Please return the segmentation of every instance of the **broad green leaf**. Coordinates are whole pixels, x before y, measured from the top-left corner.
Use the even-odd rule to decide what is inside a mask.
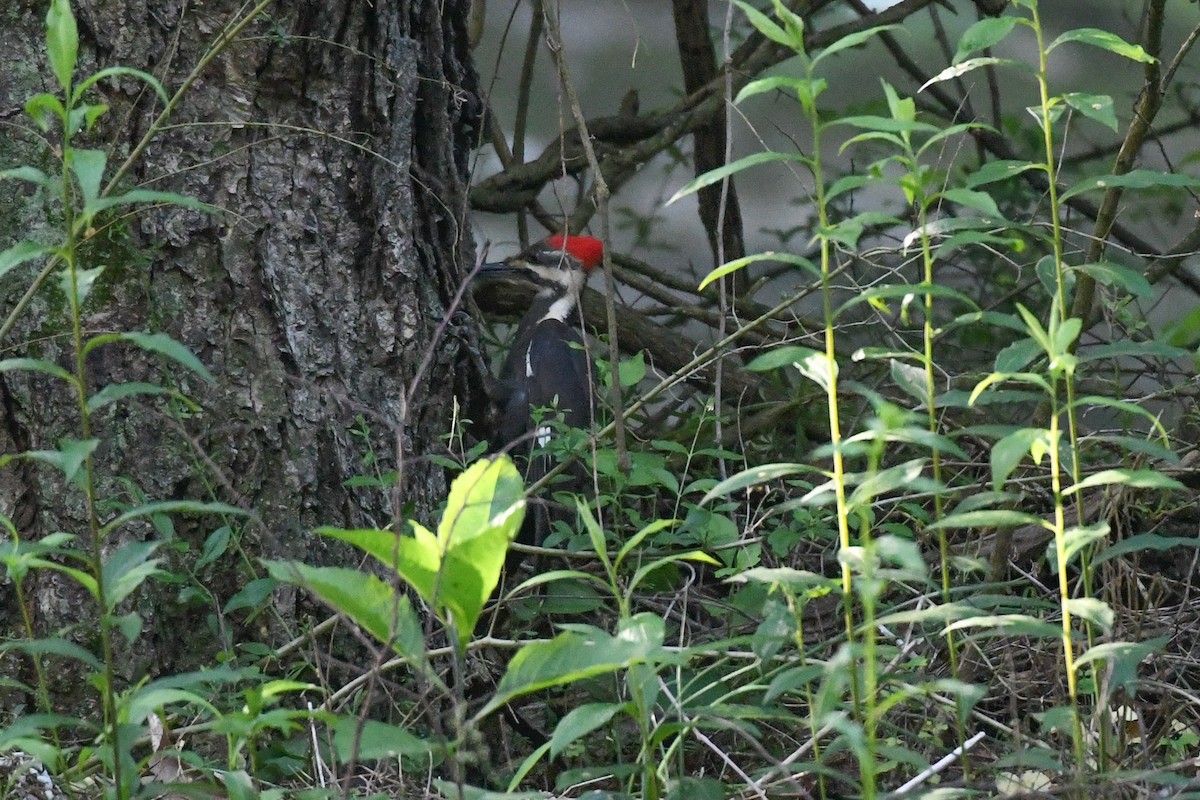
[[[1153,296],[1153,290],[1149,282],[1140,271],[1112,262],[1096,262],[1069,267],[1069,269],[1085,273],[1099,283],[1117,288],[1139,298],[1147,298]]]
[[[115,342],[129,342],[143,350],[161,355],[186,368],[210,384],[215,384],[215,379],[205,366],[181,343],[164,333],[125,332],[98,335],[85,342],[84,349],[85,355],[98,347]]]
[[[1060,196],[1063,201],[1082,193],[1112,188],[1135,189],[1144,189],[1162,187],[1178,187],[1194,189],[1200,187],[1200,177],[1175,173],[1166,173],[1153,170],[1140,169],[1117,175],[1105,175],[1088,177],[1078,182]]]
[[[994,364],[994,368],[997,373],[1017,373],[1024,369],[1037,358],[1044,355],[1044,349],[1038,342],[1031,338],[1022,338],[1011,343],[998,352]]]
[[[583,679],[624,669],[641,663],[670,661],[672,657],[663,648],[665,629],[662,617],[646,611],[621,621],[615,637],[590,625],[573,625],[549,642],[536,642],[525,645],[512,659],[493,697],[478,714],[476,718],[483,718],[517,697],[554,686],[578,682]]]
[[[634,355],[621,360],[618,372],[619,381],[622,388],[636,386],[646,376],[646,368],[644,352],[640,351]]]
[[[25,181],[44,188],[52,188],[52,182],[49,176],[38,168],[27,165],[0,171],[0,179],[12,179]]]
[[[334,734],[333,743],[334,750],[343,763],[348,763],[352,758],[363,762],[394,759],[401,756],[416,759],[427,764],[437,749],[429,742],[417,736],[405,727],[372,720],[361,720],[355,716],[340,716],[333,725]]]
[[[921,132],[932,133],[939,130],[936,126],[912,120],[900,119],[875,115],[859,115],[842,117],[832,120],[830,124],[843,124],[874,131],[896,133],[904,133]]]
[[[70,162],[72,170],[75,174],[83,196],[85,206],[95,202],[100,192],[107,160],[107,156],[104,150],[74,149],[71,153]]]
[[[1092,561],[1093,566],[1104,561],[1131,553],[1136,553],[1144,550],[1159,552],[1168,550],[1178,547],[1200,548],[1200,538],[1194,536],[1178,537],[1168,537],[1157,534],[1139,534],[1122,540],[1100,551]]]
[[[739,103],[748,98],[769,92],[789,90],[797,94],[802,91],[810,91],[810,79],[802,76],[780,75],[774,75],[753,80],[740,90],[735,99],[734,103]]]
[[[1022,525],[1032,525],[1049,528],[1049,524],[1039,516],[1014,510],[995,509],[970,511],[950,514],[926,526],[926,530],[1002,527],[1012,527]]]
[[[77,223],[82,226],[90,225],[95,216],[111,208],[129,205],[171,205],[184,207],[212,214],[220,213],[220,208],[180,194],[150,190],[132,190],[123,194],[100,197],[85,205]]]
[[[1062,627],[1025,614],[1004,614],[1000,615],[986,615],[968,618],[952,623],[945,628],[944,633],[965,630],[982,629],[972,635],[979,636],[1028,636],[1036,638],[1058,638],[1062,632]]]
[[[1104,687],[1107,691],[1105,702],[1117,691],[1132,691],[1137,681],[1137,667],[1151,654],[1161,652],[1169,640],[1169,637],[1160,637],[1144,642],[1107,642],[1095,645],[1082,654],[1076,661],[1077,668],[1093,662],[1103,662],[1107,670],[1107,679],[1104,683]]]
[[[726,496],[760,484],[802,474],[820,471],[815,467],[807,464],[791,463],[776,463],[757,466],[738,473],[718,483],[700,501],[700,505],[704,505],[717,498]]]
[[[73,375],[56,364],[41,359],[25,358],[0,359],[0,373],[19,370],[38,372],[62,379],[70,385],[75,386],[76,382]]]
[[[879,184],[880,178],[870,175],[852,174],[838,178],[826,190],[826,199],[830,200],[847,192],[856,190],[869,185]]]
[[[130,541],[120,547],[106,558],[102,568],[104,577],[103,586],[105,594],[104,600],[107,613],[111,613],[117,605],[131,594],[147,579],[163,572],[157,567],[161,559],[151,558],[161,543],[152,541]]]
[[[127,510],[103,526],[102,531],[106,534],[133,520],[163,514],[207,514],[241,516],[246,516],[247,512],[235,506],[218,502],[191,500],[179,500],[175,501],[161,501],[141,504]]]
[[[89,398],[87,404],[90,411],[95,411],[107,405],[135,396],[169,396],[180,400],[187,401],[185,397],[178,392],[162,386],[141,382],[126,382],[128,383],[110,384]]]
[[[250,581],[246,584],[231,598],[225,604],[222,608],[223,613],[228,614],[243,609],[257,609],[264,605],[277,586],[277,581],[272,578],[261,578]]]
[[[667,201],[668,205],[701,189],[719,182],[732,175],[756,165],[784,161],[807,163],[808,159],[801,154],[792,151],[784,152],[769,151],[749,155],[705,173],[687,184],[679,190]]]
[[[757,372],[763,372],[790,366],[795,363],[814,356],[824,357],[824,354],[810,348],[794,345],[776,346],[768,351],[754,358],[747,366],[747,370]]]
[[[20,639],[0,643],[0,653],[15,651],[34,656],[41,656],[46,655],[75,660],[98,671],[102,671],[103,667],[95,655],[82,647],[64,639],[58,637],[42,639]]]
[[[577,707],[566,714],[556,725],[550,741],[550,757],[555,758],[572,744],[598,728],[608,723],[614,716],[627,708],[626,704],[608,703],[589,703]]]
[[[1182,358],[1188,354],[1186,350],[1156,340],[1148,341],[1137,341],[1128,339],[1107,344],[1081,347],[1077,354],[1081,362],[1085,362],[1130,356],[1134,357],[1149,358],[1156,357],[1170,359]]]
[[[46,30],[47,52],[53,72],[64,92],[69,91],[76,64],[78,49],[78,33],[75,19],[72,13],[69,0],[52,0],[46,18]]]
[[[974,53],[991,47],[1005,39],[1018,23],[1029,24],[1021,18],[1012,15],[979,20],[971,25],[960,37],[953,63],[959,63]]]
[[[55,254],[57,250],[52,247],[42,245],[26,240],[18,243],[0,253],[0,277],[21,264],[31,260]]]
[[[761,33],[769,39],[788,48],[802,52],[804,43],[802,37],[798,41],[784,29],[764,14],[743,0],[734,0],[735,4],[743,11],[753,26]]]
[[[1110,531],[1108,524],[1104,522],[1101,522],[1086,526],[1073,526],[1064,531],[1063,537],[1064,553],[1067,563],[1071,563],[1080,551],[1107,537]]]
[[[937,298],[944,298],[954,300],[975,310],[978,306],[972,298],[953,288],[939,284],[922,284],[891,284],[878,286],[859,292],[836,310],[835,317],[863,301],[874,304],[874,301],[897,298],[906,298],[913,299],[927,295]]]
[[[1093,28],[1080,28],[1067,31],[1057,37],[1046,49],[1047,55],[1057,47],[1068,42],[1077,42],[1097,47],[1128,59],[1144,63],[1154,63],[1157,59],[1145,52],[1141,46],[1129,43],[1117,35],[1105,30]]]
[[[819,269],[806,258],[788,253],[781,253],[774,251],[768,251],[748,256],[728,262],[709,273],[697,287],[701,291],[713,282],[750,264],[762,261],[777,261],[797,266],[815,276],[819,276]]]
[[[929,374],[925,367],[908,364],[894,358],[889,360],[889,370],[893,383],[904,392],[919,403],[924,403],[927,398],[927,382]]]
[[[1065,601],[1064,607],[1073,616],[1086,620],[1106,632],[1112,629],[1115,617],[1114,612],[1110,606],[1099,599],[1087,597],[1072,598]]]
[[[988,66],[999,65],[1011,66],[1026,71],[1031,71],[1031,66],[1023,62],[1010,59],[991,57],[977,57],[958,63],[944,69],[920,87],[919,92],[924,90],[933,84],[957,78],[977,69]]]
[[[74,100],[80,99],[89,88],[100,81],[114,77],[134,77],[151,87],[165,106],[170,101],[170,97],[162,85],[152,74],[129,67],[117,66],[103,68],[82,80],[74,91]]]
[[[1025,428],[1016,431],[1000,439],[993,445],[990,457],[993,486],[994,492],[1001,492],[1005,483],[1013,471],[1030,453],[1035,441],[1041,441],[1043,448],[1049,445],[1046,441],[1047,434],[1045,430],[1038,428]]]
[[[140,725],[145,722],[150,715],[164,708],[181,705],[204,710],[215,716],[219,714],[220,710],[198,693],[181,688],[156,685],[157,681],[155,683],[134,691],[133,696],[122,709],[129,722]]]
[[[1168,324],[1163,332],[1163,337],[1169,345],[1181,348],[1193,348],[1200,343],[1200,307],[1197,307],[1182,317]]]
[[[43,132],[49,132],[53,119],[63,120],[64,125],[67,113],[61,101],[56,96],[46,93],[38,93],[27,100],[24,107],[25,112]]]
[[[1104,470],[1088,476],[1075,485],[1064,490],[1062,495],[1067,496],[1078,491],[1101,485],[1125,485],[1137,488],[1145,488],[1167,490],[1186,490],[1185,486],[1175,479],[1148,469],[1122,469]]]
[[[105,271],[105,267],[101,265],[90,269],[79,268],[62,270],[59,274],[60,288],[65,296],[78,307],[83,307],[95,283]]]
[[[272,578],[308,589],[331,608],[343,614],[381,643],[389,643],[394,651],[414,664],[421,665],[425,660],[424,638],[422,627],[407,597],[397,594],[395,588],[371,573],[342,567],[314,567],[297,562],[263,560]]]
[[[986,193],[964,188],[952,188],[940,193],[938,197],[943,200],[972,209],[981,213],[986,217],[995,220],[1002,220],[1003,216],[991,195]]]
[[[836,40],[812,58],[812,62],[814,66],[825,58],[847,49],[860,46],[881,33],[891,30],[902,29],[901,25],[892,24],[888,25],[877,26],[848,34]]]
[[[64,439],[59,440],[59,450],[28,451],[26,457],[54,467],[60,470],[68,481],[75,481],[86,460],[98,448],[99,439],[82,440]]]
[[[1111,96],[1105,95],[1076,92],[1062,95],[1063,101],[1078,112],[1116,132],[1118,123]]]
[[[1010,179],[1028,170],[1045,170],[1043,165],[1030,162],[1014,160],[997,160],[986,163],[974,172],[967,175],[965,181],[965,187],[974,188],[996,182]]]

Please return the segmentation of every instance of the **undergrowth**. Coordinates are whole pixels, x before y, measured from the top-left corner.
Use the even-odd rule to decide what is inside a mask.
[[[289,650],[257,669],[211,665],[194,673],[121,683],[114,672],[119,649],[138,641],[142,622],[126,601],[163,574],[158,541],[118,538],[129,523],[183,513],[237,516],[245,511],[215,502],[106,499],[97,495],[97,409],[137,396],[198,410],[177,387],[138,382],[91,388],[87,354],[123,344],[159,356],[209,382],[214,378],[179,342],[157,332],[87,333],[80,320],[104,267],[88,263],[87,241],[112,212],[160,202],[205,207],[175,194],[122,189],[103,152],[76,143],[108,109],[87,101],[89,88],[115,75],[143,80],[169,108],[172,100],[152,76],[118,67],[77,79],[78,39],[68,0],[54,0],[47,21],[47,53],[58,92],[32,97],[25,111],[55,143],[57,174],[24,165],[2,173],[53,199],[55,241],[22,241],[0,254],[0,277],[35,261],[31,291],[53,278],[66,301],[61,325],[72,346],[67,365],[26,355],[0,360],[0,373],[32,371],[55,379],[75,397],[77,434],[54,449],[0,455],[0,466],[32,461],[58,471],[86,509],[87,529],[30,540],[11,518],[0,516],[9,538],[0,555],[24,619],[1,651],[28,658],[36,684],[14,686],[36,703],[0,730],[0,749],[29,752],[82,797],[88,775],[112,798],[220,792],[232,797],[339,796],[368,791],[472,797],[533,789],[611,797],[812,797],[1058,793],[1159,791],[1161,796],[1197,796],[1194,660],[1177,669],[1197,620],[1149,636],[1136,606],[1149,603],[1135,565],[1198,544],[1170,515],[1195,500],[1167,470],[1177,459],[1161,419],[1100,380],[1135,359],[1185,360],[1190,353],[1146,333],[1097,345],[1082,338],[1096,321],[1083,292],[1121,302],[1153,293],[1143,274],[1096,251],[1081,257],[1063,223],[1065,201],[1091,192],[1196,187],[1200,179],[1148,170],[1070,177],[1060,162],[1061,142],[1076,116],[1118,130],[1111,97],[1055,91],[1048,63],[1059,48],[1084,44],[1142,64],[1154,57],[1108,32],[1077,28],[1047,43],[1035,0],[1017,0],[1008,16],[979,20],[961,37],[954,62],[922,88],[995,67],[1028,72],[1038,89],[1029,102],[1039,145],[1025,160],[989,161],[945,157],[965,138],[998,133],[977,120],[939,127],[885,80],[874,113],[840,114],[826,105],[826,65],[892,29],[874,27],[809,53],[803,19],[775,0],[770,14],[736,2],[756,31],[795,54],[794,67],[748,83],[735,102],[771,92],[789,96],[809,129],[809,150],[753,154],[689,183],[677,198],[764,164],[799,166],[810,183],[815,218],[805,253],[759,253],[718,267],[705,285],[764,261],[785,265],[821,297],[821,329],[763,346],[747,366],[798,406],[817,402],[827,414],[826,442],[794,452],[782,435],[738,449],[714,437],[710,411],[629,453],[629,469],[606,445],[610,425],[588,440],[576,431],[547,446],[561,462],[581,458],[595,481],[591,497],[559,496],[577,515],[504,582],[506,555],[524,516],[525,488],[513,462],[453,436],[441,463],[458,474],[434,530],[400,511],[388,528],[319,530],[369,557],[365,568],[264,561],[272,580],[302,586],[351,624],[369,659],[348,685],[320,688]],[[92,648],[37,629],[25,583],[36,570],[58,571],[87,591],[99,634]],[[1038,280],[1034,290],[996,302],[967,293],[944,269],[995,255],[1030,266]],[[45,672],[61,660],[75,663],[96,693],[96,714],[59,708]],[[688,376],[691,366],[648,388],[646,363],[638,356],[601,373],[650,400]],[[843,344],[847,321],[866,310],[901,321],[891,340],[865,347]],[[903,215],[878,207],[851,214],[845,202],[868,184],[891,189]],[[1035,40],[1037,64],[1010,62],[987,53],[1019,30]],[[1035,216],[1024,216],[1015,183],[1025,173],[1040,173],[1046,188]],[[900,263],[852,292],[838,278],[849,263]],[[868,160],[863,171],[835,176],[823,154],[834,145]],[[862,240],[875,230],[902,231],[900,247],[866,253]],[[1124,423],[1116,434],[1087,430],[1080,420],[1099,409]],[[364,491],[397,485],[370,452]],[[985,342],[989,364],[968,370],[956,351]],[[1186,602],[1195,577],[1186,575],[1162,594]],[[746,325],[705,355],[720,356],[753,326]],[[1033,560],[1017,555],[1013,534],[1032,541]],[[722,461],[746,467],[722,481],[714,477]]]

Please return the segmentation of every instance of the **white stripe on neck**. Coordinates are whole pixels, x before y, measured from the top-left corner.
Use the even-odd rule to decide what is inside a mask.
[[[547,311],[539,320],[539,322],[554,320],[565,323],[572,309],[577,303],[576,297],[571,294],[566,294],[553,302]]]

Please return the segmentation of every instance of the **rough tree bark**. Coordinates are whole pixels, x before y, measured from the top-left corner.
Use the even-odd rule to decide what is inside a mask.
[[[473,401],[482,384],[472,365],[473,328],[452,318],[425,379],[405,412],[400,401],[473,259],[473,241],[465,223],[467,163],[479,109],[467,41],[468,0],[303,0],[272,5],[199,78],[164,134],[157,138],[130,176],[130,184],[192,196],[225,209],[223,218],[176,208],[152,210],[101,231],[84,257],[109,267],[86,310],[89,330],[163,330],[186,344],[218,377],[212,388],[139,353],[105,347],[90,365],[96,388],[115,381],[148,380],[171,382],[203,403],[203,413],[185,418],[154,402],[119,406],[99,418],[101,492],[104,497],[129,500],[134,487],[151,499],[202,498],[246,505],[258,521],[241,529],[245,560],[234,548],[196,577],[212,596],[161,589],[138,607],[148,626],[125,667],[132,675],[182,668],[211,656],[220,641],[204,624],[241,585],[261,574],[252,557],[285,555],[322,563],[337,558],[312,531],[317,525],[387,525],[393,515],[388,492],[346,488],[345,479],[388,465],[364,466],[368,442],[386,463],[399,440],[406,456],[404,497],[418,515],[433,509],[446,490],[441,469],[418,457],[433,451],[449,428],[455,401]],[[154,73],[172,92],[243,5],[239,0],[74,3],[81,33],[81,73],[120,64]],[[52,447],[61,436],[77,436],[66,391],[45,380],[13,372],[0,375],[0,445],[5,452]],[[0,116],[15,123],[29,94],[52,90],[42,66],[44,3],[25,1],[0,13]],[[0,469],[0,511],[17,520],[28,539],[59,530],[84,533],[78,496],[46,468]],[[124,158],[162,108],[138,82],[124,79],[100,85],[97,94],[113,108],[93,146],[109,146],[111,163]],[[0,357],[30,354],[64,362],[67,352],[62,301],[46,289],[0,346]],[[62,581],[42,579],[35,602],[42,636],[80,621],[81,593]],[[33,197],[9,197],[0,211],[0,249],[26,234],[46,212]],[[201,544],[221,520],[182,519],[176,522],[172,568],[194,563]],[[0,156],[3,168],[38,158],[47,170],[59,169],[32,135],[9,135]],[[37,267],[28,267],[0,279],[0,315],[7,315]],[[297,616],[298,597],[277,592],[271,618],[283,633]],[[6,598],[0,624],[6,637],[19,620]],[[370,439],[350,432],[363,417]],[[123,537],[154,535],[148,528],[125,530]]]

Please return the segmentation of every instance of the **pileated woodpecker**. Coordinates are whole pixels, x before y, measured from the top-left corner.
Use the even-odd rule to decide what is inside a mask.
[[[493,398],[500,412],[499,443],[514,446],[514,455],[526,452],[533,443],[544,444],[550,436],[550,425],[535,422],[535,410],[555,407],[565,424],[586,429],[593,419],[593,394],[587,359],[583,346],[578,300],[589,271],[600,262],[604,250],[601,241],[592,237],[557,234],[502,262],[484,265],[485,271],[511,273],[536,283],[538,290],[519,325],[512,347],[505,360]],[[529,514],[518,541],[529,544],[541,544],[550,524],[544,509]],[[546,463],[529,463],[526,478],[533,482],[545,474]]]

